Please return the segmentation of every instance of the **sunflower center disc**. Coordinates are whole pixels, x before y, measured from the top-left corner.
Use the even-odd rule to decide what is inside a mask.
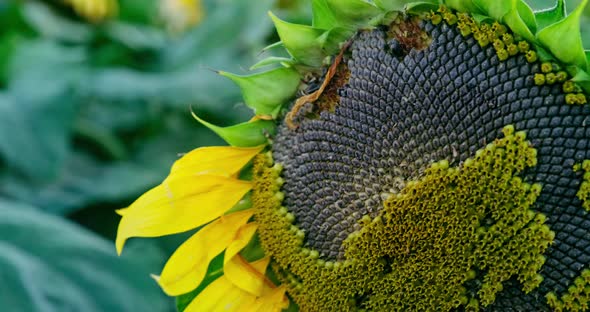
[[[512,124],[518,130],[524,130],[538,153],[538,165],[524,172],[525,181],[542,183],[543,188],[534,208],[548,216],[547,223],[556,234],[555,244],[548,250],[541,289],[564,291],[573,276],[578,276],[585,264],[590,262],[590,218],[576,197],[581,181],[581,174],[573,171],[574,164],[590,158],[590,106],[567,105],[560,84],[536,86],[532,76],[540,71],[539,64],[529,63],[522,54],[501,62],[491,46],[482,49],[472,37],[464,38],[456,28],[442,24],[435,26],[428,22],[423,25],[433,42],[424,50],[400,54],[399,42],[389,38],[385,29],[361,32],[352,42],[345,60],[350,72],[348,83],[338,90],[339,100],[334,111],[322,111],[318,118],[305,118],[295,131],[281,125],[273,146],[273,158],[284,166],[284,205],[296,216],[296,224],[305,231],[307,247],[318,250],[323,259],[342,259],[344,252],[342,244],[349,234],[360,228],[359,220],[365,215],[375,217],[383,206],[384,199],[403,188],[407,182],[418,178],[431,163],[444,159],[456,166],[495,139],[506,125]]]

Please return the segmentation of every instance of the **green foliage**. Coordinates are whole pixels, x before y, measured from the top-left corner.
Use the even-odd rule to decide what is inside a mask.
[[[0,15],[12,17],[1,22],[7,26],[0,33],[0,77],[0,138],[0,194],[34,204],[53,213],[64,214],[95,204],[124,202],[159,182],[179,153],[187,152],[200,145],[221,144],[219,140],[190,118],[189,107],[193,107],[199,115],[215,124],[227,125],[248,119],[245,108],[237,110],[227,109],[242,101],[237,87],[202,64],[218,69],[235,68],[252,62],[254,56],[264,45],[272,25],[265,14],[272,7],[273,1],[260,1],[255,5],[243,0],[232,0],[221,6],[213,1],[205,2],[208,16],[199,27],[172,36],[165,31],[154,12],[158,9],[154,1],[128,1],[121,1],[120,18],[95,25],[90,25],[63,12],[58,8],[35,2],[20,3],[0,11]]]
[[[168,305],[166,298],[161,294],[155,282],[149,280],[148,273],[160,264],[156,262],[149,263],[146,259],[157,259],[161,256],[158,250],[152,248],[136,249],[131,252],[123,259],[117,257],[111,243],[77,226],[55,217],[46,214],[32,207],[21,204],[4,201],[0,201],[0,268],[0,273],[3,281],[0,287],[0,303],[11,311],[163,311]]]

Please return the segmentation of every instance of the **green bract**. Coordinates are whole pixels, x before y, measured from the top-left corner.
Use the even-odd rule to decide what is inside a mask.
[[[553,8],[535,12],[522,0],[503,0],[499,1],[471,0],[410,1],[404,0],[378,0],[371,2],[360,0],[314,0],[312,4],[313,10],[313,26],[293,24],[283,21],[271,14],[281,41],[271,47],[282,44],[293,59],[270,57],[257,63],[253,68],[277,64],[291,67],[318,68],[323,65],[326,57],[336,53],[341,43],[345,42],[357,29],[371,27],[388,19],[390,12],[403,11],[409,9],[414,13],[427,12],[435,5],[444,5],[461,12],[471,13],[477,22],[496,21],[504,23],[516,34],[521,36],[537,47],[540,60],[557,60],[563,63],[568,71],[583,88],[588,91],[590,86],[586,77],[587,66],[586,53],[583,49],[579,26],[581,14],[588,0],[583,1],[570,15],[566,16],[564,1],[558,0]],[[271,115],[276,117],[280,108],[285,106],[296,90],[296,78],[294,70],[284,71],[275,69],[264,75],[260,74],[244,77],[225,73],[221,74],[232,79],[242,88],[246,104],[254,109],[257,114]],[[272,88],[264,84],[271,81],[280,88]],[[288,80],[288,84],[280,82],[276,78]],[[266,86],[266,92],[260,92],[260,86]]]
[[[219,127],[207,122],[200,118],[193,112],[193,117],[202,124],[218,135],[232,146],[239,147],[253,147],[262,145],[267,143],[267,137],[275,134],[275,124],[273,121],[265,120],[257,120],[243,123],[227,127]]]
[[[247,76],[242,76],[233,74],[226,72],[220,72],[220,74],[233,80],[241,89],[246,105],[252,108],[257,115],[269,115],[276,117],[281,108],[294,94],[298,87],[300,77],[298,72],[291,68],[276,68],[268,71]]]
[[[580,30],[580,18],[584,8],[589,0],[584,0],[579,7],[575,10],[570,15],[559,21],[549,25],[537,33],[537,37],[542,45],[546,47],[561,61],[567,64],[575,65],[583,70],[587,69],[587,62],[582,42]]]
[[[536,12],[535,15],[538,31],[550,25],[558,22],[566,17],[565,5],[564,0],[558,0],[555,7],[548,9]]]

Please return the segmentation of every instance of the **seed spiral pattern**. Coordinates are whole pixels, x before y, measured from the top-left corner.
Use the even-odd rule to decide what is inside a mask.
[[[404,187],[406,183],[419,177],[431,163],[444,159],[453,165],[458,165],[497,137],[503,127],[510,124],[527,133],[527,138],[537,150],[538,164],[525,171],[524,178],[528,183],[540,183],[543,189],[533,208],[547,216],[547,223],[556,234],[554,243],[545,254],[547,259],[541,273],[544,279],[539,288],[526,297],[514,281],[508,283],[491,308],[505,311],[516,305],[539,310],[542,295],[550,291],[563,293],[590,261],[590,217],[576,196],[582,180],[582,172],[573,171],[574,165],[590,158],[590,107],[586,105],[568,105],[560,85],[535,85],[534,75],[541,72],[540,63],[529,63],[522,54],[500,61],[492,45],[482,48],[473,37],[465,37],[453,26],[425,22],[423,27],[432,40],[427,49],[405,53],[396,39],[388,38],[386,29],[363,31],[353,40],[346,59],[351,78],[339,91],[339,102],[334,112],[323,111],[317,119],[305,119],[295,131],[281,125],[272,147],[274,160],[284,166],[283,204],[295,217],[295,224],[305,232],[305,245],[320,252],[320,258],[328,260],[340,259],[344,256],[343,243],[348,236],[361,228],[359,221],[365,215],[375,217],[382,208],[384,200]]]

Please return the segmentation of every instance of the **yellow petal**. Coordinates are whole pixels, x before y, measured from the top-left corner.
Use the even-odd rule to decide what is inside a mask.
[[[289,299],[285,296],[286,290],[284,285],[271,290],[266,294],[256,299],[254,303],[242,311],[247,312],[272,312],[277,311],[279,312],[289,307]]]
[[[253,209],[249,209],[222,216],[217,220],[209,224],[195,234],[181,245],[170,258],[165,265],[161,275],[157,280],[164,291],[171,296],[177,296],[192,291],[201,283],[206,274],[210,261],[223,251],[232,242],[238,231],[250,218],[253,214]]]
[[[234,240],[227,248],[224,258],[224,275],[237,286],[253,295],[257,296],[261,296],[266,277],[265,279],[264,271],[262,274],[256,270],[238,254],[250,241],[256,230],[256,224],[250,223],[241,228]]]
[[[129,208],[119,211],[123,216],[119,225],[116,241],[117,252],[120,254],[126,240],[131,237],[155,237],[183,232],[197,227],[216,219],[229,209],[245,195],[251,188],[250,182],[225,177],[206,175],[184,176],[166,180],[160,185],[150,190],[134,202]]]
[[[256,296],[249,293],[236,286],[225,275],[220,277],[209,285],[186,307],[185,312],[218,311],[243,311],[252,307],[256,300]],[[250,264],[260,274],[264,274],[270,258],[265,258],[254,262]]]
[[[170,177],[177,175],[196,175],[201,174],[227,176],[231,176],[235,174],[240,170],[256,155],[265,147],[263,146],[248,148],[242,148],[222,146],[223,147],[206,147],[198,148],[188,153],[174,163],[172,167]]]
[[[241,311],[246,307],[250,306],[255,302],[256,297],[237,287],[223,275],[209,285],[186,307],[185,312],[221,311]]]

